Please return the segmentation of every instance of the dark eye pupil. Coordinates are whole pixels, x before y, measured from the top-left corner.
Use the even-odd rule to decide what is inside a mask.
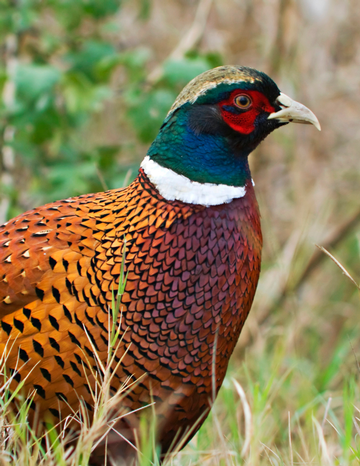
[[[235,105],[241,109],[246,110],[251,106],[252,102],[251,98],[245,94],[241,94],[236,96],[234,101]]]

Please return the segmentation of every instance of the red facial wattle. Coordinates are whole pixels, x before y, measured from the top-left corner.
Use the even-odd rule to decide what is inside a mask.
[[[241,91],[243,90],[234,90],[228,99],[219,103],[223,119],[231,128],[240,133],[245,134],[249,134],[255,129],[255,121],[258,115],[263,112],[272,113],[276,110],[269,102],[269,100],[261,92],[253,90]],[[241,111],[242,110],[235,105],[235,98],[240,95],[244,95],[250,97],[252,103],[250,107]],[[240,111],[240,113],[230,111],[230,110],[225,107],[231,107]]]

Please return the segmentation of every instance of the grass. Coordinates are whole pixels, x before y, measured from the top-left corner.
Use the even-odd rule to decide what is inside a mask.
[[[282,337],[278,337],[266,345],[264,355],[260,359],[249,354],[242,366],[237,369],[233,367],[226,379],[215,408],[198,436],[182,454],[175,464],[237,465],[243,464],[256,465],[291,465],[295,464],[316,465],[359,464],[359,446],[356,442],[356,436],[359,430],[358,411],[354,401],[360,397],[353,376],[344,381],[343,387],[330,393],[326,390],[319,391],[306,361],[287,353]],[[325,372],[315,374],[318,379],[329,375]]]

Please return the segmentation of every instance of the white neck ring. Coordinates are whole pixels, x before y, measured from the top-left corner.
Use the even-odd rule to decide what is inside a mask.
[[[230,202],[234,199],[244,197],[246,193],[246,186],[241,187],[231,186],[222,184],[202,183],[192,181],[186,177],[176,173],[172,170],[164,167],[146,156],[141,164],[142,168],[152,183],[163,197],[169,201],[178,200],[187,203],[208,206],[219,205]]]

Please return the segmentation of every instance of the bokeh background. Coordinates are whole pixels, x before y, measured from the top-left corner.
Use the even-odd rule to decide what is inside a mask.
[[[315,244],[324,246],[340,261],[357,283],[360,279],[359,133],[360,109],[360,9],[357,0],[24,0],[0,0],[0,90],[2,97],[0,109],[0,222],[45,202],[128,184],[136,176],[139,165],[176,95],[192,77],[219,64],[242,64],[262,70],[274,79],[282,91],[311,108],[320,120],[322,133],[309,126],[289,125],[272,134],[251,156],[252,171],[262,215],[264,238],[263,270],[254,306],[230,365],[230,370],[215,410],[200,433],[177,461],[200,461],[207,464],[238,464],[242,457],[251,464],[349,464],[359,459],[357,412],[360,347],[359,290]],[[244,388],[252,415],[251,436],[244,418],[244,406],[231,380],[234,376]]]

